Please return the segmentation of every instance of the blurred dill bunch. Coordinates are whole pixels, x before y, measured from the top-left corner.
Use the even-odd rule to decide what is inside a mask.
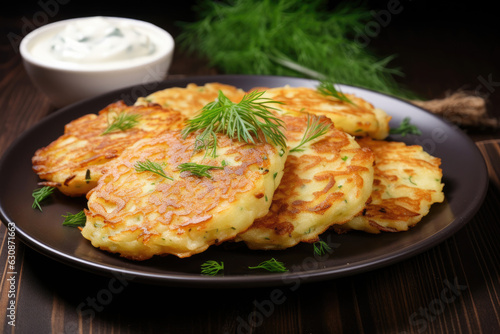
[[[193,8],[199,19],[193,22],[179,22],[181,32],[177,38],[177,42],[180,48],[187,52],[194,53],[207,58],[210,65],[227,74],[279,75],[310,78],[320,80],[330,80],[337,83],[358,86],[401,97],[412,97],[411,93],[400,87],[394,77],[403,75],[401,70],[387,66],[394,56],[379,58],[366,47],[356,40],[356,34],[364,29],[365,24],[372,19],[370,12],[349,3],[341,4],[329,10],[326,1],[316,0],[226,0],[224,1],[201,1]]]

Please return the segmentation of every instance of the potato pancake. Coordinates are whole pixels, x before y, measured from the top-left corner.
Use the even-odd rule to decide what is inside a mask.
[[[442,202],[444,198],[442,178],[442,172],[440,168],[441,160],[423,151],[422,147],[417,145],[407,145],[401,142],[376,141],[369,138],[362,138],[357,141],[363,147],[369,148],[375,153],[375,165],[374,184],[370,202],[359,216],[347,223],[339,226],[334,226],[335,230],[340,233],[350,230],[359,230],[372,233],[405,231],[419,222],[429,211],[432,204]]]
[[[178,129],[183,126],[185,119],[179,112],[157,106],[128,106],[121,101],[109,105],[97,114],[89,114],[81,117],[67,124],[64,130],[64,134],[47,146],[36,151],[32,159],[33,169],[44,182],[39,183],[45,185],[55,186],[63,193],[70,196],[82,196],[95,186],[102,174],[107,162],[119,156],[126,147],[130,146],[140,139],[157,136],[160,132],[170,129]],[[131,124],[130,128],[123,131],[119,130],[103,134],[110,124],[119,117],[125,117],[121,120],[125,120],[129,117],[136,117],[136,124]]]
[[[307,113],[317,115],[324,115],[332,120],[336,128],[344,131],[354,136],[369,136],[376,139],[383,139],[387,137],[389,132],[389,122],[391,118],[383,110],[376,108],[367,101],[352,94],[345,94],[354,104],[342,101],[336,98],[322,95],[316,89],[301,87],[292,87],[287,86],[276,88],[264,88],[260,87],[254,89],[267,91],[263,97],[284,103],[279,106],[283,113],[295,115],[303,113]]]
[[[319,236],[333,224],[341,224],[350,220],[362,210],[372,191],[373,177],[373,154],[368,148],[360,148],[352,136],[334,127],[331,120],[323,116],[317,118],[321,124],[330,125],[326,133],[301,147],[302,151],[293,150],[301,141],[308,126],[308,118],[304,116],[282,116],[281,118],[286,124],[286,134],[290,151],[286,162],[284,175],[275,193],[269,213],[262,218],[256,220],[248,230],[237,236],[236,240],[245,242],[250,249],[283,249],[291,247],[301,242],[316,242]]]
[[[227,98],[236,103],[241,101],[246,92],[233,86],[214,82],[215,83],[207,83],[203,86],[199,86],[193,83],[188,84],[186,87],[175,87],[169,88],[155,92],[145,97],[139,98],[136,103],[136,105],[158,104],[162,106],[174,109],[179,111],[189,118],[193,117],[197,112],[207,104],[216,100],[220,91],[222,91]]]
[[[196,131],[183,139],[180,131],[170,131],[156,138],[142,140],[124,151],[120,157],[109,163],[107,171],[88,195],[87,221],[82,233],[94,246],[132,260],[146,260],[155,255],[172,254],[182,258],[202,252],[211,245],[232,239],[239,233],[245,230],[257,219],[267,214],[274,192],[282,177],[287,154],[284,150],[267,143],[248,144],[233,140],[225,135],[217,134],[217,159],[206,157],[204,151],[194,151]],[[214,166],[209,172],[210,177],[200,177],[178,169],[179,165],[190,162]],[[149,161],[161,164],[164,172],[171,180],[149,171],[137,172],[134,167],[139,162]]]

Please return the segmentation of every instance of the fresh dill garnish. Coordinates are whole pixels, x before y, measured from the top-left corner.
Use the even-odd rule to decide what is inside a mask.
[[[147,160],[142,162],[138,161],[135,163],[134,167],[136,172],[140,172],[149,171],[156,174],[161,176],[170,180],[174,180],[173,178],[166,175],[161,164],[147,159]]]
[[[216,166],[199,164],[191,162],[188,163],[183,163],[179,165],[178,166],[178,170],[179,168],[181,172],[186,171],[187,171],[194,175],[201,177],[205,177],[212,178],[212,177],[208,172],[208,170],[213,169],[224,169],[224,167],[222,166]]]
[[[331,252],[332,248],[324,241],[323,240],[319,240],[313,244],[314,249],[314,253],[321,256],[322,255],[323,255],[327,252]]]
[[[343,102],[350,103],[348,104],[356,105],[353,101],[342,92],[341,91],[336,89],[334,84],[332,82],[328,81],[321,81],[317,88],[317,90],[321,95],[333,97]]]
[[[206,275],[214,276],[218,274],[221,270],[224,270],[224,262],[221,261],[220,263],[214,260],[208,260],[201,265],[201,274]]]
[[[331,124],[323,123],[321,122],[321,118],[316,116],[312,116],[308,114],[306,131],[304,133],[303,137],[298,145],[288,151],[291,152],[300,152],[304,150],[302,146],[311,141],[319,137],[325,135],[328,130]],[[313,119],[311,122],[311,117]]]
[[[32,206],[33,209],[38,208],[41,212],[42,210],[40,203],[47,198],[54,192],[55,188],[50,186],[44,186],[44,187],[36,189],[32,192],[32,196],[34,199]]]
[[[138,124],[141,115],[137,114],[129,114],[125,112],[121,112],[115,117],[111,123],[108,122],[108,127],[103,131],[102,135],[117,131],[124,131],[130,129],[134,127]]]
[[[268,105],[272,103],[281,103],[262,97],[264,92],[253,91],[245,95],[239,103],[232,102],[224,95],[222,91],[219,91],[218,98],[214,101],[204,106],[199,114],[193,118],[187,121],[187,125],[182,131],[184,138],[189,134],[196,131],[201,130],[201,133],[196,137],[195,150],[200,149],[205,149],[210,156],[216,158],[217,137],[216,133],[222,133],[233,139],[237,139],[242,142],[251,143],[258,141],[262,141],[261,134],[264,136],[264,140],[282,148],[286,148],[286,138],[280,128],[284,128],[284,122],[272,114],[268,109],[276,109]]]
[[[420,135],[422,134],[420,130],[419,130],[417,126],[410,124],[410,117],[406,117],[397,128],[390,129],[389,133],[392,134],[398,134],[402,136],[406,136],[407,134]]]
[[[408,92],[400,86],[395,78],[404,75],[400,70],[389,65],[395,55],[381,57],[369,47],[370,37],[364,35],[366,25],[374,19],[371,11],[360,4],[345,1],[333,7],[330,2],[323,0],[304,1],[300,0],[258,1],[220,0],[222,1],[200,1],[195,10],[196,19],[185,22],[178,22],[181,32],[177,39],[180,48],[188,52],[196,53],[208,59],[211,66],[216,67],[223,73],[230,74],[271,75],[312,78],[318,80],[333,78],[338,83],[364,87],[389,94],[413,99],[415,94]]]
[[[288,270],[285,266],[283,262],[278,261],[274,258],[272,258],[272,259],[261,262],[259,265],[251,267],[247,267],[250,269],[264,269],[271,272],[287,272]]]
[[[75,214],[67,213],[67,215],[65,215],[61,216],[65,218],[65,219],[62,224],[62,225],[66,226],[75,227],[84,227],[86,222],[86,217],[84,212],[83,210]]]
[[[87,169],[86,172],[85,176],[85,180],[87,184],[91,181],[91,173],[90,169]]]

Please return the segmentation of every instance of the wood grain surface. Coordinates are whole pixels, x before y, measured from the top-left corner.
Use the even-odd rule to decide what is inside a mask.
[[[487,166],[488,171],[491,182],[500,190],[500,139],[492,139],[490,140],[485,140],[477,142],[477,146],[478,146],[485,159]]]
[[[12,241],[7,226],[0,224],[0,333],[243,333],[268,334],[313,333],[500,333],[500,188],[495,186],[499,172],[491,181],[484,203],[469,223],[461,230],[433,248],[409,259],[377,270],[342,278],[312,283],[304,281],[297,285],[252,289],[212,289],[174,288],[136,283],[119,276],[104,277],[62,264],[36,252],[16,239]],[[22,35],[23,17],[32,19],[34,11],[23,12],[20,4],[11,15],[0,15],[2,38],[0,45],[0,156],[19,135],[56,109],[30,82],[17,51],[5,36],[10,32]],[[406,84],[432,98],[430,92],[442,92],[443,87],[455,88],[464,83],[474,85],[478,76],[487,77],[491,72],[493,82],[500,81],[497,63],[482,63],[479,69],[471,65],[459,71],[454,66],[460,61],[481,52],[489,60],[492,52],[498,52],[498,37],[494,51],[488,43],[474,45],[471,51],[470,41],[463,44],[463,55],[446,66],[451,50],[435,54],[434,64],[412,57],[412,49],[403,41],[400,51],[401,63],[409,63]],[[219,73],[216,69],[210,68],[205,60],[177,51],[171,71],[172,77]],[[484,154],[499,153],[498,141],[488,146],[483,140],[500,139],[500,131],[492,129],[464,129]],[[389,42],[402,39],[396,23],[373,44],[390,52],[397,48]],[[500,117],[497,86],[491,94],[491,114]],[[15,278],[11,281],[9,247],[14,242],[15,248]],[[53,20],[75,14],[73,13],[61,11]],[[498,157],[491,160],[492,170],[499,166]],[[426,77],[421,74],[422,68],[433,74]],[[15,300],[15,311],[9,310],[10,303]],[[136,14],[147,19],[144,9]],[[448,33],[447,29],[438,31],[437,35]],[[447,38],[462,38],[449,34]],[[406,26],[400,22],[401,32]],[[150,20],[159,20],[156,15]]]

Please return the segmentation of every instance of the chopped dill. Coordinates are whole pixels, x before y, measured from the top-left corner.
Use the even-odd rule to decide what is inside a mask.
[[[317,88],[317,90],[321,95],[333,97],[343,102],[350,103],[348,104],[357,105],[342,92],[341,91],[336,89],[334,84],[332,82],[326,81],[321,81]]]
[[[67,215],[65,215],[61,216],[65,218],[65,219],[62,224],[62,225],[66,226],[75,227],[84,227],[86,222],[86,217],[84,212],[83,210],[75,214],[67,213]]]
[[[331,252],[332,248],[324,241],[323,240],[319,240],[313,244],[314,249],[314,253],[321,256],[322,255],[323,255],[327,252]]]
[[[174,180],[173,178],[166,175],[161,164],[152,161],[148,159],[146,161],[142,162],[137,161],[134,167],[136,172],[140,172],[149,171],[156,174],[161,176],[170,180]]]
[[[331,124],[323,123],[321,122],[321,118],[316,116],[312,116],[308,114],[306,131],[304,133],[303,137],[298,145],[290,150],[289,152],[300,152],[304,150],[302,146],[311,141],[319,137],[325,135],[328,130]],[[311,122],[311,117],[313,119]]]
[[[90,169],[87,169],[86,172],[85,176],[85,180],[87,184],[91,181],[91,173]]]
[[[224,169],[224,166],[219,166],[205,165],[189,162],[191,163],[183,163],[178,166],[178,168],[181,172],[186,171],[187,171],[196,176],[201,177],[205,177],[212,178],[212,176],[207,172],[211,169]]]
[[[201,265],[201,274],[204,275],[208,275],[213,276],[217,275],[220,271],[224,269],[224,262],[221,261],[220,263],[214,260],[208,260]]]
[[[396,128],[390,129],[390,134],[398,134],[402,136],[406,136],[407,134],[420,135],[422,134],[420,130],[417,126],[410,124],[410,117],[405,117],[398,127]]]
[[[256,266],[248,267],[250,269],[264,269],[271,272],[287,272],[288,270],[283,263],[278,261],[274,258],[272,258],[272,259],[261,262],[260,264]]]
[[[101,135],[104,135],[113,132],[120,131],[124,131],[130,129],[134,127],[138,124],[141,115],[137,114],[129,114],[125,112],[121,112],[115,117],[111,123],[108,122],[108,126]]]
[[[48,186],[44,186],[44,187],[36,189],[32,192],[32,196],[34,199],[32,206],[33,210],[34,209],[38,208],[41,212],[42,210],[40,203],[47,198],[54,192],[55,188],[53,187]]]

